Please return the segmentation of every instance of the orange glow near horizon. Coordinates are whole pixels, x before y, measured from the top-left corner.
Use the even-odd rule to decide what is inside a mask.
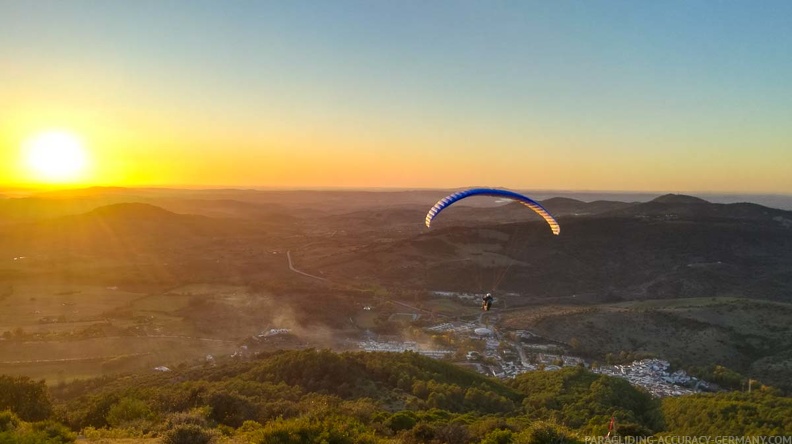
[[[589,150],[573,150],[577,140],[557,140],[549,134],[529,140],[506,134],[487,134],[467,141],[466,134],[414,134],[393,130],[360,134],[342,126],[313,123],[308,132],[298,125],[283,124],[261,129],[237,122],[202,122],[199,126],[158,111],[145,114],[130,111],[120,115],[83,108],[70,112],[33,112],[0,123],[0,186],[48,189],[99,186],[144,187],[199,187],[336,188],[460,188],[470,186],[489,186],[519,189],[660,192],[765,192],[785,189],[789,177],[781,174],[786,167],[784,163],[764,161],[764,175],[754,175],[756,158],[736,165],[709,160],[705,169],[699,160],[686,154],[689,163],[679,162],[679,155],[672,152],[665,156],[623,150],[618,156],[606,155],[605,148],[615,141],[605,138],[588,140]],[[63,128],[81,143],[86,162],[81,168],[77,159],[64,159],[32,168],[23,147],[46,132],[42,128]],[[82,171],[67,173],[58,169],[70,165]],[[649,141],[644,146],[657,148],[661,143]],[[62,142],[69,137],[44,137]],[[752,180],[733,182],[742,175]]]
[[[515,2],[495,8],[483,1],[450,7],[426,2],[359,2],[341,7],[323,1],[322,13],[307,14],[301,2],[240,2],[230,9],[223,2],[187,3],[176,8],[168,2],[111,2],[98,9],[89,2],[0,2],[0,53],[4,62],[0,74],[0,189],[111,186],[125,187],[344,188],[446,189],[485,185],[520,190],[562,190],[710,193],[792,194],[791,64],[786,56],[792,40],[786,21],[792,2],[778,2],[764,8],[753,8],[746,2],[733,2],[711,11],[691,1],[647,13],[637,1],[606,15],[569,7],[565,2]],[[81,138],[90,161],[81,173],[60,171],[69,161],[26,166],[21,144],[43,131],[59,127]]]

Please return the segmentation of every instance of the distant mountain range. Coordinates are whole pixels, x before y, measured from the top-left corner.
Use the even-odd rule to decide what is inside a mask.
[[[595,201],[589,203],[567,198],[552,198],[542,202],[545,207],[556,216],[572,215],[577,216],[590,216],[597,215],[611,217],[662,217],[669,216],[695,218],[757,219],[758,220],[775,217],[788,218],[792,212],[771,208],[756,204],[748,203],[716,204],[694,196],[671,194],[666,194],[647,202],[630,203],[613,201]]]
[[[31,255],[30,251],[65,252],[117,257],[119,251],[164,255],[180,261],[223,261],[227,273],[238,275],[261,261],[244,252],[299,248],[300,264],[306,271],[342,281],[363,279],[388,286],[471,291],[493,285],[492,275],[504,275],[497,288],[539,297],[578,295],[592,300],[681,297],[737,294],[755,298],[789,299],[792,292],[792,212],[747,203],[717,204],[692,196],[666,194],[648,202],[584,201],[557,197],[542,202],[561,221],[561,235],[556,237],[534,213],[519,204],[474,207],[457,204],[444,211],[427,231],[422,222],[426,211],[443,192],[283,192],[237,190],[147,190],[105,189],[88,192],[91,198],[9,199],[0,202],[0,214],[10,215],[0,227],[0,245],[17,255]],[[146,202],[127,202],[87,208],[110,195],[117,199],[144,198]],[[31,211],[14,213],[22,207]]]
[[[347,253],[305,258],[306,266],[342,280],[366,275],[379,282],[441,290],[478,291],[491,289],[497,275],[504,274],[498,289],[538,297],[555,297],[577,295],[594,301],[609,300],[729,295],[788,300],[792,291],[792,212],[773,209],[754,204],[713,204],[691,196],[667,195],[649,202],[632,204],[603,202],[586,203],[567,199],[551,199],[544,202],[550,211],[556,211],[562,227],[560,237],[552,236],[546,225],[520,205],[509,205],[496,209],[462,208],[439,217],[431,230],[410,238],[370,244]],[[381,223],[382,216],[372,217],[371,224]],[[513,222],[518,217],[532,222]],[[497,219],[508,223],[495,224]]]
[[[583,201],[562,196],[541,201],[558,218],[562,233],[555,237],[542,219],[521,204],[501,204],[485,199],[471,205],[454,204],[437,217],[429,230],[423,225],[426,212],[445,191],[393,192],[274,192],[250,190],[142,190],[112,189],[65,195],[0,200],[0,274],[6,283],[57,280],[155,292],[190,284],[238,285],[294,301],[295,313],[331,325],[346,324],[348,317],[337,313],[355,298],[426,298],[429,291],[492,292],[509,298],[510,309],[532,311],[535,306],[565,305],[586,310],[611,302],[644,300],[709,299],[718,297],[792,302],[792,212],[750,203],[713,203],[695,196],[664,195],[645,202]],[[714,338],[732,341],[724,355],[743,357],[745,367],[765,355],[733,350],[762,339],[729,339],[734,332],[723,327]],[[788,360],[788,348],[780,341],[766,368]],[[596,319],[605,327],[615,319],[639,319],[630,312],[621,317],[612,317],[607,313]],[[580,323],[580,334],[586,334],[590,315],[564,321]],[[654,351],[666,346],[656,341]],[[687,330],[696,333],[698,323]],[[781,369],[765,374],[784,374]]]
[[[711,203],[697,197],[681,195],[663,195],[649,202],[637,204],[606,213],[610,216],[657,217],[674,217],[696,219],[710,218],[727,219],[771,220],[775,218],[779,220],[788,219],[792,222],[792,212],[765,207],[757,204],[747,203],[719,204]]]

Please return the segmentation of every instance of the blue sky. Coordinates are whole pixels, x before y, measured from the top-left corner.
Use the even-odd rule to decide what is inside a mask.
[[[792,193],[792,86],[792,2],[704,1],[521,1],[517,2],[241,1],[36,2],[0,0],[0,113],[7,116],[3,150],[10,152],[28,132],[62,126],[84,135],[103,162],[118,166],[96,180],[125,183],[294,186],[458,186],[482,184],[529,188],[768,192]],[[169,169],[142,165],[156,152]],[[429,167],[447,161],[447,171]]]

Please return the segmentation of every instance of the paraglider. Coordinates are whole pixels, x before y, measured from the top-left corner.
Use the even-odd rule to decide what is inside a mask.
[[[489,311],[491,307],[492,303],[494,299],[491,293],[487,293],[482,299],[482,310],[485,311]]]
[[[543,207],[537,202],[525,196],[518,193],[502,189],[484,188],[476,188],[454,193],[438,201],[429,211],[426,216],[425,221],[426,226],[430,227],[432,220],[443,210],[454,203],[462,199],[473,196],[482,196],[505,197],[516,201],[531,209],[541,216],[548,224],[554,235],[560,234],[560,226],[554,217]]]
[[[615,416],[612,416],[608,426],[608,432],[606,436],[605,434],[605,438],[611,438],[612,433],[615,433],[615,423],[616,421]]]
[[[530,198],[521,194],[508,190],[492,188],[474,188],[457,192],[449,195],[439,201],[430,209],[425,218],[425,225],[429,229],[433,220],[439,213],[459,200],[474,196],[487,196],[510,199],[518,202],[534,211],[545,220],[554,235],[559,235],[560,231],[560,226],[556,220],[542,205]],[[490,290],[495,290],[516,261],[512,256],[508,266],[499,271],[496,267],[492,270],[497,273],[493,284]],[[487,293],[482,299],[482,311],[490,311],[494,299],[491,293]]]

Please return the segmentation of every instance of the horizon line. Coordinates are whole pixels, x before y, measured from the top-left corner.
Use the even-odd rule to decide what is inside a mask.
[[[647,190],[603,189],[568,189],[513,187],[506,187],[486,185],[476,185],[437,187],[395,187],[385,186],[381,187],[351,186],[281,186],[227,185],[175,184],[153,184],[128,186],[116,185],[82,185],[78,186],[58,185],[28,186],[21,185],[5,186],[0,186],[0,193],[7,192],[31,192],[38,193],[80,191],[110,189],[139,190],[191,190],[195,191],[206,190],[263,191],[291,191],[295,192],[318,191],[360,191],[383,192],[428,191],[453,191],[481,187],[527,191],[545,194],[549,193],[578,194],[624,194],[647,195],[686,194],[741,196],[769,196],[792,197],[792,192],[731,191],[693,190]]]

